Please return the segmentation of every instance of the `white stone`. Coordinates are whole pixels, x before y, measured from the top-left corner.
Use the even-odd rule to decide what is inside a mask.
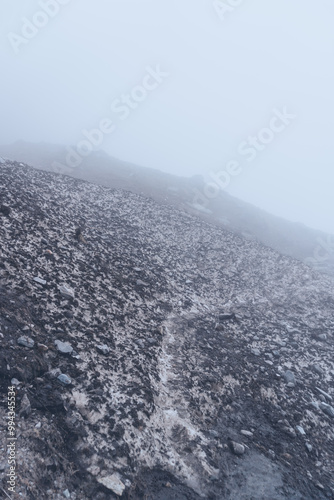
[[[244,430],[242,430],[240,431],[242,435],[249,437],[253,436],[253,433],[250,431]]]
[[[104,344],[102,345],[97,345],[96,347],[98,351],[105,355],[106,355],[110,352],[110,348],[106,345]]]
[[[94,476],[97,476],[100,472],[100,468],[97,466],[96,466],[93,465],[88,468],[87,469],[88,472]]]
[[[120,496],[124,493],[125,486],[119,478],[117,474],[113,474],[109,476],[101,477],[97,478],[97,481],[104,486],[115,493],[115,494]]]
[[[73,352],[73,348],[72,347],[69,343],[60,341],[61,340],[55,340],[55,342],[54,342],[59,352],[63,353],[64,354],[69,354]]]
[[[60,292],[64,297],[69,298],[74,298],[75,295],[73,290],[70,288],[64,285],[62,285],[58,287]]]
[[[47,283],[46,280],[44,280],[38,277],[34,277],[34,281],[42,285],[45,285]]]

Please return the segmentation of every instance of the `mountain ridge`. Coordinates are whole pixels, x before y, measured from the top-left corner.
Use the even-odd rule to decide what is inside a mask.
[[[224,191],[220,191],[217,197],[211,200],[206,200],[205,207],[195,204],[198,197],[203,198],[205,179],[201,176],[195,176],[191,178],[181,177],[118,160],[101,151],[93,151],[76,169],[66,166],[66,150],[64,146],[57,146],[43,143],[35,144],[19,141],[13,145],[0,147],[0,155],[7,156],[12,159],[30,164],[34,167],[56,172],[108,186],[128,190],[135,193],[150,197],[159,203],[172,205],[215,224],[220,227],[224,227],[250,238],[254,238],[284,254],[292,256],[323,272],[334,276],[334,235],[329,235],[319,230],[312,229],[300,223],[294,223],[277,216],[269,214],[249,203],[241,201]]]

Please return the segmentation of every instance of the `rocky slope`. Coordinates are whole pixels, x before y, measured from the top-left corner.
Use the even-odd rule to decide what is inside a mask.
[[[0,356],[1,494],[3,498],[95,500],[122,499],[164,499],[297,500],[334,498],[333,400],[334,396],[333,317],[334,295],[333,280],[288,257],[205,222],[189,214],[129,192],[104,187],[8,161],[0,165]],[[6,425],[8,386],[16,386],[16,494],[9,493],[7,485]]]
[[[224,190],[220,190],[216,197],[208,199],[204,196],[206,183],[202,176],[195,176],[191,178],[181,177],[129,163],[110,156],[102,150],[94,151],[77,166],[73,167],[66,163],[69,149],[74,154],[75,148],[70,149],[63,146],[43,143],[35,144],[22,141],[18,141],[8,146],[0,146],[0,154],[13,160],[24,162],[44,170],[60,173],[110,187],[123,189],[152,198],[159,203],[166,204],[179,208],[206,221],[247,237],[252,238],[280,252],[307,263],[317,270],[334,276],[334,236],[298,223],[291,222],[268,213],[253,205],[242,201],[230,195]],[[209,176],[206,181],[213,182]]]

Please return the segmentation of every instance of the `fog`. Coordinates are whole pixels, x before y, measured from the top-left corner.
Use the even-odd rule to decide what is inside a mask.
[[[211,0],[44,0],[1,0],[1,144],[7,144],[19,140],[76,145],[88,138],[99,148],[118,158],[178,175],[203,174],[208,183],[220,183],[230,193],[270,212],[334,234],[333,199],[334,32],[333,28],[334,6],[332,0],[228,0],[219,2]],[[92,131],[98,127],[103,130],[103,138]]]

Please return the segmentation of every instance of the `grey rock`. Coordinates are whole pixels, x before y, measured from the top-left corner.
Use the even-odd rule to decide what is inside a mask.
[[[122,495],[125,489],[125,485],[122,482],[117,474],[113,474],[109,476],[99,477],[97,479],[98,482],[117,495],[120,496]]]
[[[63,494],[65,498],[70,499],[71,496],[69,490],[67,489],[63,491]]]
[[[105,355],[109,354],[110,350],[110,349],[107,345],[103,344],[104,345],[97,345],[96,348],[99,352]]]
[[[288,386],[289,387],[294,387],[296,383],[295,376],[293,372],[289,370],[287,370],[284,374],[284,379]]]
[[[299,330],[293,327],[289,326],[287,326],[286,329],[288,333],[293,334],[300,334]]]
[[[138,340],[135,340],[135,343],[139,346],[143,348],[145,347],[145,343],[144,340],[140,339],[136,339]]]
[[[62,285],[58,287],[58,288],[61,294],[66,298],[73,299],[75,296],[74,291],[70,288],[65,285]]]
[[[260,356],[261,353],[259,349],[255,348],[252,348],[251,351],[252,354],[256,356]]]
[[[330,405],[324,402],[321,402],[319,406],[324,413],[325,413],[332,418],[334,418],[334,408]]]
[[[58,376],[57,379],[61,384],[66,385],[70,385],[72,382],[71,378],[68,376],[64,374],[62,374]]]
[[[35,343],[34,340],[26,336],[22,336],[18,338],[17,343],[22,346],[29,348],[33,348]]]
[[[333,398],[331,398],[333,397],[321,389],[317,387],[316,386],[316,390],[326,398],[327,400],[332,401]]]
[[[297,425],[296,428],[297,432],[301,435],[306,435],[305,431],[302,426]]]
[[[137,281],[136,279],[136,284],[140,286],[148,286],[149,284],[139,279]]]
[[[95,465],[91,465],[91,466],[87,468],[87,471],[94,476],[95,476],[99,475],[101,470],[99,469],[101,468]]]
[[[34,279],[33,277],[34,281],[42,285],[46,285],[47,281],[46,283],[46,280],[44,280],[38,277],[34,277]]]
[[[275,349],[272,353],[275,358],[279,358],[280,356],[280,352],[276,350]]]
[[[294,429],[291,427],[286,426],[284,429],[287,434],[291,437],[294,438],[296,437],[296,433]]]
[[[12,378],[11,381],[11,385],[15,386],[19,386],[21,383],[20,381],[15,378]]]
[[[312,400],[311,405],[313,408],[313,409],[318,410],[320,409],[318,402],[314,401],[313,402]]]
[[[230,442],[229,440],[229,446],[232,452],[236,455],[243,455],[245,452],[245,446],[241,444],[231,440]]]
[[[61,340],[55,340],[54,342],[59,352],[65,354],[70,354],[73,352],[73,348],[72,347],[69,343],[60,341]]]
[[[306,441],[305,446],[309,453],[310,452],[311,452],[313,448],[311,444],[308,442],[307,443]]]
[[[250,431],[244,430],[242,430],[240,431],[242,435],[249,437],[252,437],[253,435],[254,434]]]
[[[321,367],[319,366],[321,365],[316,365],[318,364],[314,365],[313,366],[314,371],[320,375],[322,375],[324,373]]]
[[[236,319],[235,313],[223,313],[219,315],[219,319],[220,321],[224,321],[232,319]]]
[[[23,417],[27,417],[30,415],[31,411],[31,404],[26,394],[24,394],[24,395],[21,402],[21,406],[20,410],[19,415]]]

